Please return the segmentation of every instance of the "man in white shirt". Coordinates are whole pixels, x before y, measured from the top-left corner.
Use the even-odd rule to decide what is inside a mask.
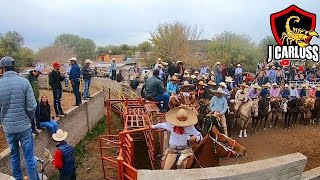
[[[207,73],[207,69],[204,65],[200,70],[200,75],[205,75]]]
[[[242,84],[243,79],[242,76],[243,71],[241,65],[242,64],[238,64],[236,69],[235,69],[236,83],[238,84]]]
[[[166,151],[163,161],[164,161],[162,169],[167,169],[165,170],[171,169],[176,161],[178,154],[192,154],[192,149],[188,145],[188,140],[195,141],[199,142],[202,138],[201,132],[198,132],[194,126],[198,121],[195,111],[185,107],[178,107],[172,109],[167,113],[166,118],[167,122],[163,123],[159,123],[152,126],[152,129],[165,129],[170,132],[169,147]],[[177,165],[180,166],[183,159],[180,159],[181,155],[178,159]]]
[[[249,88],[248,84],[247,86],[246,83],[242,83],[244,84],[240,84],[240,88],[242,89],[237,90],[236,94],[235,95],[235,103],[234,110],[237,112],[235,113],[236,115],[241,104],[243,104],[245,102],[248,90],[247,88]]]
[[[295,85],[291,85],[290,92],[290,97],[289,95],[290,99],[289,97],[290,100],[298,98],[299,96],[298,90],[297,90]]]
[[[158,57],[157,62],[154,67],[153,69],[159,69],[159,65],[162,65],[162,61],[160,57],[159,59]]]

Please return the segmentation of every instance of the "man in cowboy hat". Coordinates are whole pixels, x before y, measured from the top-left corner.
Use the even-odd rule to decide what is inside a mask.
[[[274,83],[273,82],[272,87],[270,90],[270,97],[273,98],[277,98],[275,99],[280,98],[280,89],[276,83]]]
[[[246,92],[247,94],[246,90],[245,92],[246,88],[249,88],[248,84],[247,86],[246,83],[243,83],[239,85],[240,87],[239,91],[238,89],[235,95],[235,104],[234,108],[236,112],[237,112],[241,105],[242,104],[244,103],[246,98]]]
[[[223,78],[222,80],[222,70],[221,63],[219,62],[217,62],[213,70],[214,72],[215,79],[216,83],[218,83],[222,82]]]
[[[281,84],[282,76],[283,78],[283,73],[281,69],[281,67],[277,67],[276,74],[276,82],[279,86]]]
[[[224,132],[225,135],[228,136],[227,125],[225,115],[226,110],[227,112],[228,104],[226,98],[223,97],[223,95],[227,95],[225,91],[224,91],[220,88],[216,89],[218,90],[213,91],[215,94],[215,96],[213,96],[210,102],[210,106],[209,106],[211,111],[214,115],[214,116],[218,117],[219,120],[223,128]]]
[[[290,94],[289,85],[287,84],[285,84],[284,88],[281,93],[282,97],[282,98],[289,99]]]
[[[93,62],[89,59],[88,59],[83,63],[86,64],[82,67],[81,72],[83,76],[84,84],[84,93],[83,91],[84,99],[87,100],[88,98],[92,98],[90,96],[90,89],[91,79],[93,75],[93,71],[91,70],[90,65]]]
[[[55,112],[57,117],[65,115],[63,111],[61,106],[62,90],[61,82],[64,81],[65,77],[61,75],[60,70],[60,63],[56,61],[54,62],[53,63],[53,67],[54,69],[49,74],[49,84],[52,89],[53,94],[53,98],[54,102],[53,101]]]
[[[168,107],[169,99],[169,95],[165,93],[165,89],[162,81],[158,78],[159,74],[159,69],[155,69],[154,71],[153,69],[153,76],[147,79],[145,83],[145,95],[147,99],[153,99],[159,102],[163,101],[163,108],[161,105],[160,108],[162,110],[169,110],[169,105]]]
[[[30,179],[35,180],[39,179],[37,172],[37,164],[34,155],[34,143],[30,121],[33,120],[37,106],[37,104],[30,84],[27,79],[19,76],[15,71],[16,61],[12,57],[6,56],[0,60],[0,68],[3,73],[3,76],[0,80],[0,121],[8,144],[10,149],[11,166],[12,174],[16,180],[20,180],[24,177],[21,169],[20,150],[22,150],[25,161],[28,177]],[[4,179],[1,176],[0,179]],[[5,166],[1,164],[2,167]]]
[[[170,97],[172,94],[177,94],[179,91],[179,87],[177,83],[179,83],[177,82],[181,80],[176,77],[178,76],[173,75],[169,83],[167,83],[167,87],[166,91],[167,89],[167,93]]]
[[[269,98],[270,96],[270,91],[269,90],[271,86],[269,82],[263,85],[262,86],[263,89],[261,90],[260,95],[262,98]]]
[[[182,74],[181,75],[179,78],[181,79],[183,76],[185,69],[183,66],[183,65],[182,61],[177,61],[176,64],[176,73]]]
[[[269,82],[272,84],[276,82],[276,69],[275,71],[276,67],[274,66],[272,66],[272,68],[269,72]]]
[[[81,95],[79,89],[80,83],[80,79],[81,71],[79,65],[77,63],[77,59],[74,57],[73,57],[69,59],[70,65],[71,63],[71,68],[69,78],[71,82],[76,101],[75,106],[80,106],[81,102]]]
[[[163,64],[162,63],[162,62],[161,58],[158,58],[155,65],[153,69],[159,69],[159,65]]]
[[[245,101],[252,100],[259,98],[260,94],[261,93],[257,90],[259,90],[262,88],[256,83],[251,86],[251,90],[249,91]]]
[[[53,166],[59,170],[60,178],[60,180],[75,180],[76,178],[76,174],[75,169],[76,171],[74,152],[74,147],[68,144],[65,140],[68,136],[68,132],[65,132],[60,129],[58,129],[56,133],[52,134],[52,137],[55,142],[57,148],[54,155],[54,159],[52,161]]]
[[[302,86],[302,87],[299,93],[299,96],[302,97],[306,97],[306,88],[309,86],[305,84],[303,85]]]
[[[225,78],[226,86],[227,84],[227,88],[230,92],[234,87],[234,83],[233,85],[234,82],[232,77],[228,76]]]
[[[182,85],[180,85],[180,93],[184,94],[183,95],[183,96],[188,97],[189,97],[191,96],[190,92],[192,87],[193,89],[195,86],[194,84],[190,84],[188,81],[184,81]]]
[[[243,71],[241,65],[242,64],[238,64],[236,69],[235,70],[236,84],[241,84],[243,81],[243,76],[242,78]]]
[[[207,69],[205,65],[203,65],[200,70],[200,74],[203,75],[207,73]]]
[[[227,87],[226,83],[222,82],[218,84],[220,85],[219,86],[225,93],[223,96],[228,100],[230,100],[231,97],[230,92],[227,88]]]
[[[117,59],[113,58],[112,59],[110,66],[111,78],[111,80],[116,80],[116,72],[117,70],[115,60]]]
[[[163,161],[163,169],[167,170],[171,168],[174,164],[179,154],[188,154],[192,155],[192,151],[188,145],[188,140],[195,141],[199,142],[202,138],[201,132],[198,132],[194,126],[198,121],[197,115],[194,111],[189,108],[183,107],[176,107],[167,112],[166,117],[166,123],[159,123],[155,125],[152,125],[152,129],[165,129],[170,132],[169,147],[166,151]],[[178,162],[182,162],[179,156],[177,164],[179,166]]]
[[[295,85],[293,83],[291,86],[290,93],[290,97],[289,95],[290,100],[293,99],[295,99],[299,97],[299,94]]]
[[[199,99],[205,98],[205,94],[206,88],[208,85],[201,80],[200,80],[198,84],[197,85],[197,95]]]

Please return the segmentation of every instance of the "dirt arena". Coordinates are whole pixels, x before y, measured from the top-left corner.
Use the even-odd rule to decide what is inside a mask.
[[[242,163],[265,159],[297,152],[301,153],[308,157],[308,161],[305,170],[308,170],[320,166],[320,152],[316,149],[320,147],[320,135],[319,131],[320,129],[320,125],[309,125],[305,126],[301,125],[287,129],[283,129],[283,120],[280,120],[278,128],[273,129],[267,128],[267,131],[262,130],[258,131],[255,135],[248,134],[248,138],[241,139],[234,137],[240,143],[247,148],[248,155],[247,158],[241,158],[237,163],[235,159],[223,160],[222,159],[221,164],[224,165],[238,163]],[[100,157],[99,141],[97,140],[91,142],[86,145],[86,150],[88,150],[89,154],[86,158],[84,163],[78,166],[77,172],[79,177],[84,180],[95,179],[101,179],[102,175],[102,169]],[[233,135],[239,134],[237,129],[233,131]]]

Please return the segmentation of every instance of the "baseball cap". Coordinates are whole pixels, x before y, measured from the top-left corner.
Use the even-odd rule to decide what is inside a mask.
[[[42,67],[38,66],[37,65],[34,69],[34,70],[40,72],[38,73],[43,74],[42,69]]]

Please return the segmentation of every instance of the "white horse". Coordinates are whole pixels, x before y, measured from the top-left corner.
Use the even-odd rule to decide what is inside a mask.
[[[242,105],[239,109],[239,116],[241,120],[241,127],[239,135],[239,138],[245,137],[246,139],[247,135],[247,126],[250,121],[251,119],[252,121],[252,117],[258,117],[258,103],[259,99],[255,99],[253,100],[248,102]]]

